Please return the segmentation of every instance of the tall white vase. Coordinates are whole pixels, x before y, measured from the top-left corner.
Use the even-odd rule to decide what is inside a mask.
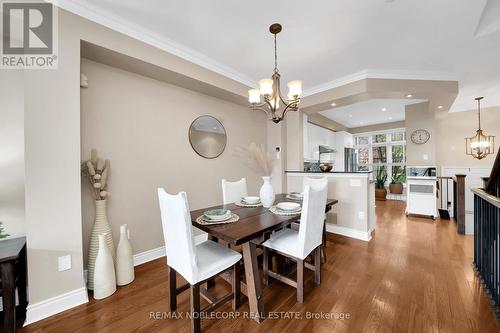
[[[100,234],[99,237],[99,248],[95,263],[94,280],[94,291],[93,295],[95,299],[102,299],[107,297],[113,294],[116,290],[116,278],[115,273],[114,262],[106,240],[106,234]]]
[[[275,199],[275,193],[273,188],[271,184],[271,177],[269,176],[264,176],[262,178],[264,182],[260,190],[260,199],[263,206],[263,207],[267,208],[271,207],[274,203]]]
[[[92,230],[89,247],[88,260],[88,274],[87,278],[89,291],[94,289],[94,275],[95,263],[99,247],[99,234],[107,234],[105,239],[111,254],[114,258],[115,250],[111,230],[107,219],[106,208],[106,200],[96,200],[95,203],[96,206],[95,211],[96,213],[95,218],[95,222]]]
[[[116,281],[118,286],[122,286],[131,283],[134,279],[134,269],[132,248],[130,243],[127,224],[120,225],[120,239],[117,247],[116,262]]]

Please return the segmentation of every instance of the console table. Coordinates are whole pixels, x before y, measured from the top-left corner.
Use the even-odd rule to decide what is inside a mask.
[[[16,326],[16,303],[15,292],[17,286],[19,305],[21,313],[25,315],[27,304],[27,269],[26,246],[26,237],[10,239],[0,241],[0,259],[1,293],[3,306],[4,332],[8,333],[15,332]]]

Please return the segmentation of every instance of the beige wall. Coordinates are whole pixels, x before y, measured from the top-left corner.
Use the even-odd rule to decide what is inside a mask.
[[[336,122],[318,113],[316,113],[308,115],[308,122],[312,123],[321,127],[329,129],[336,132],[339,131],[349,131],[348,128],[339,123]]]
[[[54,70],[33,70],[25,72],[25,168],[26,232],[28,243],[28,258],[30,297],[30,306],[65,293],[81,290],[85,287],[83,274],[82,213],[81,209],[80,140],[80,90],[79,86],[80,66],[80,47],[81,39],[175,72],[177,76],[185,76],[242,96],[246,95],[247,87],[239,83],[141,42],[62,10],[58,10],[58,68]],[[59,256],[71,254],[72,268],[59,273],[57,266]],[[74,297],[70,305],[86,301],[78,294],[76,302]],[[199,104],[199,112],[205,112],[205,105]],[[32,317],[28,310],[28,320],[40,319]],[[194,177],[201,177],[200,167]],[[195,200],[197,194],[189,196]]]
[[[481,109],[481,117],[482,129],[489,135],[495,135],[495,155],[490,155],[480,161],[465,153],[465,137],[471,137],[475,132],[477,128],[477,110],[473,110],[464,112],[448,113],[442,115],[436,119],[436,156],[438,165],[445,166],[479,166],[490,167],[493,165],[496,154],[498,152],[500,141],[500,107]]]
[[[253,112],[247,108],[162,82],[84,59],[81,67],[89,81],[89,87],[81,90],[81,149],[82,159],[88,159],[91,148],[97,148],[99,155],[111,160],[111,176],[109,180],[109,190],[111,194],[108,204],[108,216],[116,243],[120,224],[127,223],[130,229],[134,254],[159,247],[164,245],[156,191],[157,187],[162,186],[170,193],[187,191],[190,208],[197,209],[222,203],[221,178],[236,180],[246,176],[250,193],[257,194],[261,184],[260,177],[243,165],[233,153],[236,147],[247,145],[251,142],[266,145],[266,117],[264,113]],[[227,132],[227,146],[222,155],[215,159],[203,159],[191,148],[188,137],[190,123],[200,115],[211,115],[220,120]],[[94,208],[88,185],[85,181],[82,185],[82,201],[84,256],[86,257],[89,237],[93,223]]]
[[[271,121],[267,121],[266,130],[267,128],[267,148],[273,160],[272,185],[277,193],[282,193],[286,191],[286,180],[285,171],[287,167],[286,162],[287,151],[286,136],[286,122],[283,121],[277,124],[276,124]],[[281,152],[276,154],[275,148],[280,146]]]
[[[304,132],[303,130],[304,118],[302,110],[297,112],[288,112],[285,120],[286,126],[284,129],[286,130],[286,168],[289,170],[303,170],[304,163],[303,152],[303,138]]]
[[[352,128],[347,129],[348,132],[353,134],[370,132],[387,130],[391,129],[404,128],[406,124],[405,125],[405,121],[399,121],[395,122],[385,123],[365,126]]]
[[[17,237],[25,235],[25,215],[24,210],[25,206],[24,191],[25,180],[24,175],[24,80],[23,70],[0,70],[0,99],[1,103],[0,110],[0,222],[3,222],[4,231],[9,234],[11,238]]]
[[[436,165],[435,150],[436,152],[435,146],[437,141],[435,134],[435,124],[434,120],[435,114],[429,110],[429,105],[430,104],[427,102],[422,103],[405,106],[406,147],[407,165]],[[426,129],[430,134],[430,139],[424,144],[416,144],[411,141],[411,133],[417,129]]]

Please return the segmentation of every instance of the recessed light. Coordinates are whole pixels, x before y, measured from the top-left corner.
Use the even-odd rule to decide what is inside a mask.
[[[349,118],[352,118],[353,117],[352,114],[349,114]]]
[[[442,109],[443,107],[444,106],[440,105],[436,108],[438,109]]]
[[[394,118],[390,117],[389,116],[389,120],[392,120]]]
[[[387,111],[387,110],[384,106],[381,110],[384,112]]]
[[[330,106],[336,106],[336,103],[334,102],[330,104],[332,105]]]
[[[406,94],[406,98],[410,98],[414,96],[412,94],[408,94],[407,96]]]
[[[363,125],[363,122],[361,121],[358,123],[361,125]]]

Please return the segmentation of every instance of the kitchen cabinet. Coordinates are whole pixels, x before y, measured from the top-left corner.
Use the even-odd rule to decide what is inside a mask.
[[[335,132],[336,138],[336,145],[333,147],[337,150],[336,157],[336,162],[333,168],[334,171],[344,171],[344,148],[352,148],[354,145],[353,139],[353,135],[347,132],[343,131]]]
[[[304,124],[304,160],[318,160],[319,156],[319,146],[322,145],[329,146],[334,148],[336,143],[336,134],[335,132],[316,125],[305,121]],[[336,154],[328,154],[322,155],[322,160],[327,159],[334,160]]]

